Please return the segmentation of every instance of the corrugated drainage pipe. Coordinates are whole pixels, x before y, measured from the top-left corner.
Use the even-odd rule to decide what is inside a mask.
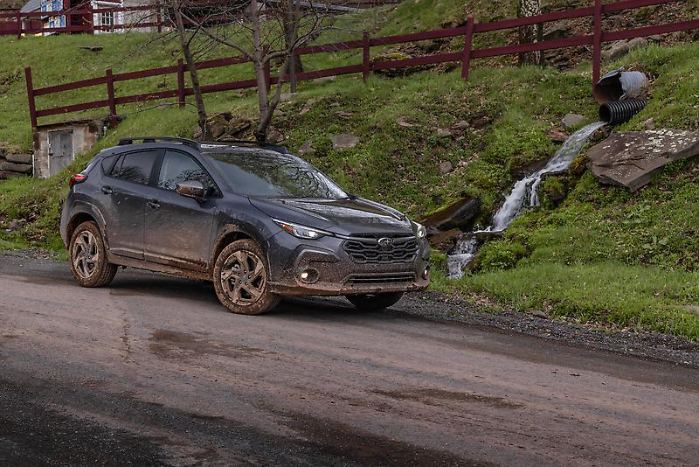
[[[613,125],[620,124],[626,122],[643,109],[646,105],[647,101],[643,99],[629,99],[621,101],[609,102],[604,104],[600,107],[599,112],[600,119],[603,121]]]

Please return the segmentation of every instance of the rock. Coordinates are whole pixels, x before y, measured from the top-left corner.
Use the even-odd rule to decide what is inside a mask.
[[[419,125],[408,122],[405,117],[399,117],[396,121],[396,122],[400,127],[407,128],[412,128],[417,126]]]
[[[571,34],[570,28],[566,26],[554,24],[554,25],[545,28],[543,35],[543,39],[546,40],[560,39],[562,38],[569,37]]]
[[[531,315],[540,318],[544,319],[548,319],[549,317],[544,311],[538,310],[533,310],[528,313]]]
[[[444,129],[440,128],[438,129],[437,130],[437,136],[440,137],[450,137],[452,136],[452,132],[448,129]]]
[[[609,138],[590,149],[588,153],[589,165],[592,172],[602,183],[623,185],[632,191],[637,190],[650,182],[652,174],[664,166],[674,161],[695,157],[699,155],[699,132],[667,129],[663,130],[650,130],[639,132],[632,132],[621,134],[612,134]]]
[[[450,205],[437,211],[429,216],[419,221],[430,229],[435,229],[441,231],[445,231],[455,229],[469,230],[475,219],[480,213],[481,201],[475,198],[465,197]]]
[[[337,111],[336,114],[339,118],[346,120],[352,119],[351,118],[355,115],[351,112],[340,110],[341,111]]]
[[[613,43],[608,47],[602,51],[602,58],[606,61],[614,60],[623,56],[627,54],[630,50],[628,42],[624,40],[625,41],[618,41]]]
[[[464,120],[462,120],[452,125],[451,130],[456,133],[462,133],[469,128],[470,128],[470,123]]]
[[[487,115],[482,115],[472,120],[470,124],[472,127],[478,130],[482,129],[489,125],[492,121],[491,117]]]
[[[444,161],[439,164],[439,171],[441,175],[445,175],[453,171],[454,168],[452,163],[449,161]]]
[[[25,164],[9,162],[0,162],[0,171],[5,172],[14,172],[20,174],[31,174],[33,168],[31,164]]]
[[[315,149],[313,146],[312,141],[308,141],[305,143],[299,148],[298,153],[300,156],[311,155],[315,153]]]
[[[603,59],[608,61],[617,59],[627,54],[634,49],[648,45],[648,39],[640,37],[625,41],[619,41],[615,42],[605,50],[603,50],[602,55]]]
[[[643,127],[647,130],[651,130],[655,129],[655,123],[653,118],[650,118],[643,122]]]
[[[628,46],[630,51],[648,45],[648,39],[641,37],[630,39],[627,44]]]
[[[231,119],[228,123],[227,128],[227,134],[233,136],[237,136],[244,132],[248,130],[252,127],[252,121],[246,118],[240,117]]]
[[[360,138],[354,135],[350,134],[340,134],[338,135],[332,135],[330,138],[333,145],[333,149],[338,150],[346,149],[350,149],[355,147],[360,143]]]
[[[268,128],[267,141],[274,144],[274,143],[278,143],[284,140],[285,136],[281,133],[281,131],[276,128],[272,127]]]
[[[569,113],[569,114],[565,115],[562,120],[562,124],[568,129],[573,129],[578,127],[582,125],[587,119],[582,115]]]
[[[434,229],[430,229],[428,232],[428,239],[431,246],[442,251],[448,251],[454,248],[458,240],[463,234],[461,230],[457,229],[453,229],[446,231],[441,231]]]
[[[6,154],[5,157],[7,161],[12,162],[23,164],[32,164],[33,159],[33,155],[31,154]]]
[[[557,129],[551,129],[548,134],[548,137],[554,142],[561,143],[565,142],[568,139],[569,135]]]

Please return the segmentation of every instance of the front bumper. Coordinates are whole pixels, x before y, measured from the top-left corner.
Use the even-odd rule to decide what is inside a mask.
[[[429,285],[429,247],[426,241],[420,241],[418,253],[408,261],[391,263],[358,263],[345,251],[343,246],[346,239],[334,237],[326,237],[310,242],[304,242],[282,231],[269,240],[268,250],[270,269],[270,284],[272,292],[281,295],[351,295],[418,291],[426,289]],[[304,279],[303,272],[310,273]]]

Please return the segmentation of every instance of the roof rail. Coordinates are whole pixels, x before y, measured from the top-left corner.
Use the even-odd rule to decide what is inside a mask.
[[[161,137],[148,136],[144,137],[133,137],[121,139],[118,144],[120,146],[135,144],[135,142],[140,141],[144,143],[167,142],[178,143],[188,146],[194,149],[199,149],[200,147],[199,142],[189,139],[185,138],[173,137]]]
[[[221,141],[215,141],[211,142],[209,141],[198,143],[202,146],[210,145],[211,146],[239,146],[258,147],[263,149],[267,149],[278,152],[284,154],[288,154],[289,150],[284,146],[274,144],[264,143],[260,143],[254,140],[223,140]]]

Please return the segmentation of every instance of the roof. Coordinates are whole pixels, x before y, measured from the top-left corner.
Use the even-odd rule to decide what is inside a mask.
[[[40,11],[41,7],[41,0],[30,0],[21,8],[21,12],[24,13],[32,12],[36,11]]]

